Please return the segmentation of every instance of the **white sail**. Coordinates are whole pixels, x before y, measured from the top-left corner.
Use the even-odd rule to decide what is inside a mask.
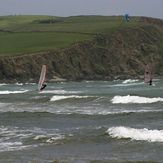
[[[45,81],[46,71],[46,65],[43,65],[41,71],[40,78],[38,84],[38,90],[40,91],[42,86]]]
[[[150,81],[151,79],[152,81],[152,70],[150,66],[148,65],[146,65],[145,70],[144,77],[144,81],[145,83],[149,83]]]

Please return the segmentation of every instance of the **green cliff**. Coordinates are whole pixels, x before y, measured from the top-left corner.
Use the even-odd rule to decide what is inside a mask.
[[[50,32],[65,34],[65,37],[68,33],[77,35],[73,39],[69,40],[64,44],[60,43],[63,47],[57,43],[58,47],[53,44],[51,46],[44,49],[36,49],[36,51],[31,51],[27,48],[21,52],[14,49],[12,54],[11,48],[5,52],[6,49],[0,48],[1,55],[0,62],[0,80],[9,81],[36,81],[38,80],[42,64],[46,64],[48,68],[47,78],[50,80],[56,79],[56,77],[72,80],[81,80],[85,79],[90,80],[99,80],[106,79],[110,80],[118,78],[139,78],[144,72],[144,67],[146,63],[152,64],[155,74],[160,76],[163,75],[163,21],[158,19],[148,18],[133,18],[133,22],[124,23],[121,17],[105,17],[93,16],[92,22],[96,23],[101,21],[101,29],[99,28],[100,24],[96,27],[89,27],[86,32],[82,27],[78,32],[74,25],[72,28],[73,21],[81,25],[83,21],[85,25],[89,25],[85,22],[91,23],[84,17],[74,17],[70,19],[58,18],[53,22],[46,18],[41,21],[31,21],[36,25],[44,25],[39,28],[39,31],[36,31],[36,27],[27,25],[25,26],[21,24],[17,26],[14,24],[12,28],[9,26],[2,26],[0,25],[2,34],[8,37],[13,37],[14,34],[22,34],[29,32],[29,34],[38,32],[42,34],[47,33],[47,25],[49,28]],[[62,27],[58,32],[56,25],[66,24],[68,20],[71,22],[71,27]],[[105,23],[110,20],[110,24]],[[64,42],[67,39],[63,37]]]

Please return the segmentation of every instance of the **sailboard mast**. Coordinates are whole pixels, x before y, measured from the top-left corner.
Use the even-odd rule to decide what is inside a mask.
[[[43,84],[44,84],[46,75],[46,68],[47,70],[46,65],[43,65],[41,71],[40,78],[38,84],[38,90],[40,91]]]
[[[153,76],[151,67],[147,64],[145,67],[144,77],[144,81],[145,83],[149,83],[152,82]]]

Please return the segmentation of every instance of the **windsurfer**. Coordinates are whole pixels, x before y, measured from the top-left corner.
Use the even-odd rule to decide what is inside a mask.
[[[152,85],[152,79],[150,79],[149,84],[150,85]]]
[[[43,83],[41,88],[40,89],[41,92],[44,88],[45,90],[45,87],[48,85],[45,83]]]

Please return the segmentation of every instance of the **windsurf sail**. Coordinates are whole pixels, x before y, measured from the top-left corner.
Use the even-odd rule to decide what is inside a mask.
[[[46,65],[43,65],[41,71],[40,78],[38,84],[38,90],[40,91],[45,81],[46,73],[46,68],[47,70]]]
[[[146,83],[150,83],[152,80],[153,76],[151,67],[148,65],[145,66],[144,79],[145,84]]]

